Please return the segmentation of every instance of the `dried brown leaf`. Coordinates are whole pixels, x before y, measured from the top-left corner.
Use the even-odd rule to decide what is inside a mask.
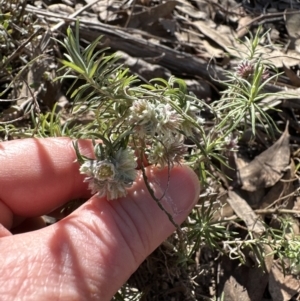
[[[278,50],[275,50],[269,51],[267,47],[263,47],[265,48],[260,49],[262,54],[262,59],[266,60],[272,64],[277,68],[281,68],[283,66],[283,62],[286,66],[290,67],[291,66],[295,66],[299,64],[300,56],[300,54],[296,51],[292,49],[289,49],[286,53],[282,51]]]
[[[295,10],[291,9],[286,9],[284,15],[285,25],[288,33],[291,38],[299,38],[300,36],[299,28],[300,26],[300,19],[299,14],[292,14],[289,12],[295,12]]]
[[[153,23],[157,21],[161,18],[163,18],[169,15],[174,9],[178,3],[177,1],[167,1],[163,3],[153,7],[149,8],[145,11],[131,15],[129,22],[127,26],[127,27],[134,28],[140,28],[146,25]]]
[[[264,226],[252,209],[244,199],[237,192],[233,190],[229,190],[228,193],[228,197],[227,201],[235,212],[238,217],[242,219],[245,223],[249,231],[253,231],[255,233],[260,235],[265,231],[265,227]]]
[[[72,14],[74,13],[74,9],[71,7],[67,5],[63,4],[52,4],[47,7],[47,10],[54,13],[63,14],[68,14],[66,15]]]
[[[296,73],[283,63],[282,63],[284,71],[287,76],[290,80],[293,85],[297,87],[300,87],[300,79],[297,75]]]
[[[223,58],[225,55],[224,51],[222,49],[214,47],[209,41],[205,40],[203,40],[202,42],[204,49],[205,47],[206,53],[208,58],[213,58],[211,57],[218,58]]]
[[[205,12],[205,9],[197,10],[194,6],[190,4],[190,2],[183,0],[178,0],[179,4],[176,9],[181,13],[195,19],[203,20],[207,19],[207,12]],[[205,3],[201,3],[203,4],[207,6],[207,4]]]
[[[194,22],[193,23],[193,24],[198,30],[212,41],[221,47],[222,49],[231,54],[236,53],[233,49],[229,48],[234,46],[231,40],[228,35],[221,33],[220,32],[220,28],[216,29],[212,28],[212,26],[208,25],[206,21],[199,20]]]
[[[239,19],[238,24],[239,24],[237,30],[236,30],[238,39],[239,38],[241,38],[248,33],[249,29],[247,26],[249,24],[251,24],[251,22],[253,19],[251,16],[247,15]]]
[[[287,171],[282,178],[285,181],[278,181],[269,191],[263,199],[259,207],[260,208],[262,209],[268,207],[272,205],[280,205],[284,202],[284,208],[289,209],[293,208],[294,202],[294,196],[292,193],[294,190],[293,180],[295,177],[295,165],[293,161],[291,161],[290,165]],[[276,201],[283,197],[285,198],[279,203]],[[289,197],[285,197],[286,196],[290,196]]]
[[[269,272],[271,268],[273,261],[273,256],[265,256],[265,270],[260,266],[251,264],[247,266],[248,265],[239,265],[238,259],[235,261],[224,256],[221,263],[221,273],[220,286],[219,290],[224,294],[224,301],[261,301],[267,286],[269,277]],[[268,254],[270,251],[265,244],[264,249],[265,254]],[[254,263],[251,261],[249,257],[249,262]]]
[[[238,183],[241,184],[241,188],[247,191],[255,191],[259,189],[273,186],[283,175],[289,165],[290,157],[289,134],[287,125],[286,129],[278,141],[265,151],[259,155],[252,161],[246,166],[242,168],[238,171],[238,175],[239,179],[235,181],[234,186]]]
[[[269,276],[269,291],[272,297],[272,301],[289,301],[295,295],[300,292],[300,280],[296,279],[296,277],[292,275],[284,275],[282,268],[278,262],[274,262]]]

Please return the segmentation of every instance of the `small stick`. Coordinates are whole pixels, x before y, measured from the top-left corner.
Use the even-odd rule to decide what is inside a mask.
[[[71,18],[77,17],[80,14],[84,11],[86,10],[101,0],[94,0],[94,1],[84,6],[80,9],[69,16]],[[55,25],[50,28],[51,32],[53,32],[57,30],[65,24],[66,22],[67,21],[63,20],[61,21]]]

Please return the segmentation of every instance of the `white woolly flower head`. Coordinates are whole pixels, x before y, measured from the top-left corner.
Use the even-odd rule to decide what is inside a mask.
[[[183,160],[185,155],[187,155],[187,148],[183,142],[183,137],[176,135],[171,134],[163,137],[162,136],[162,140],[156,140],[151,147],[148,154],[148,159],[151,164],[158,165],[160,168],[164,168],[166,166],[170,166],[171,168],[176,164],[181,164]]]
[[[155,114],[156,114],[154,105],[148,101],[144,99],[140,99],[133,102],[131,109],[130,107],[131,112],[130,116],[129,121],[131,125],[135,125],[135,130],[138,135],[138,136],[143,137],[147,135],[151,135],[155,130],[157,125],[156,118]]]
[[[131,113],[129,119],[129,123],[134,126],[136,132],[138,136],[142,138],[146,136],[153,136],[156,134],[166,134],[167,132],[174,131],[179,128],[180,125],[183,120],[181,116],[172,108],[170,104],[166,103],[151,103],[145,99],[141,99],[133,102],[131,109]]]
[[[108,158],[104,160],[86,160],[80,167],[80,173],[88,175],[87,176],[84,181],[88,182],[90,190],[95,193],[100,197],[106,196],[108,200],[116,199],[127,195],[126,188],[130,187],[133,183],[136,177],[136,172],[135,168],[137,166],[133,151],[126,149],[120,149]]]

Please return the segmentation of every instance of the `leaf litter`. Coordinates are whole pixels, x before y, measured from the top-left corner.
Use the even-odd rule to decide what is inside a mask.
[[[8,101],[0,104],[0,123],[16,121],[20,128],[29,121],[20,117],[38,109],[53,108],[60,112],[62,120],[68,120],[69,101],[65,96],[66,88],[53,81],[57,74],[61,54],[57,46],[49,36],[49,31],[58,36],[65,31],[65,26],[75,20],[75,15],[80,9],[81,33],[85,43],[89,43],[102,34],[101,47],[111,47],[112,51],[119,51],[123,63],[144,82],[158,76],[165,78],[172,74],[191,82],[189,89],[209,103],[218,98],[223,88],[217,80],[226,79],[226,69],[235,69],[238,56],[246,50],[238,40],[247,35],[249,30],[254,33],[259,24],[269,31],[261,45],[261,56],[266,58],[282,72],[278,78],[265,86],[266,91],[280,91],[299,95],[300,55],[299,46],[299,22],[300,4],[296,1],[249,1],[203,0],[153,1],[147,0],[125,1],[82,1],[62,0],[42,5],[41,1],[17,2],[22,8],[27,17],[26,23],[15,11],[18,27],[13,37],[16,41],[2,50],[3,55],[11,62],[10,67],[16,78],[10,92],[3,95]],[[286,97],[278,99],[269,99],[279,111],[272,115],[282,134],[277,140],[265,134],[264,129],[258,129],[255,137],[244,137],[237,153],[231,156],[233,162],[229,162],[228,177],[219,180],[211,179],[211,192],[201,198],[199,204],[213,204],[213,221],[224,223],[239,234],[240,239],[254,239],[268,236],[266,225],[270,225],[275,229],[281,226],[280,215],[289,216],[292,231],[285,236],[299,235],[300,202],[299,198],[298,167],[300,158],[299,145],[299,96]],[[281,258],[276,257],[267,243],[260,246],[260,253],[248,246],[237,250],[227,245],[227,254],[223,255],[203,242],[192,252],[189,262],[182,263],[177,247],[178,236],[174,234],[155,251],[132,276],[120,291],[129,301],[131,296],[142,296],[138,300],[234,300],[277,301],[300,300],[299,270],[294,265],[291,272],[282,269]],[[29,39],[35,28],[27,25],[31,17],[38,28],[45,31],[36,39]],[[9,80],[11,76],[4,71],[5,60],[1,62],[0,80],[3,84]],[[264,266],[258,266],[257,255],[264,254]],[[244,259],[243,265],[233,255],[240,252]],[[56,212],[49,220],[59,219],[64,216]],[[28,67],[20,73],[19,66],[25,63]],[[11,11],[9,7],[3,7],[4,12]],[[291,262],[285,262],[287,267],[292,266]],[[241,222],[234,222],[237,217]],[[22,76],[26,82],[19,80]]]

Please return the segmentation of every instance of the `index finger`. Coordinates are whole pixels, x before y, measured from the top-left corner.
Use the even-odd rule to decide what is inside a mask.
[[[76,161],[76,155],[71,138],[46,138],[44,139],[28,139],[8,141],[0,143],[0,200],[15,214],[28,217],[41,215],[51,211],[68,201],[75,198],[89,196],[86,183],[83,183],[84,176],[79,174],[79,165]],[[88,157],[93,157],[93,146],[91,141],[87,140],[81,140],[78,142],[81,153]]]

